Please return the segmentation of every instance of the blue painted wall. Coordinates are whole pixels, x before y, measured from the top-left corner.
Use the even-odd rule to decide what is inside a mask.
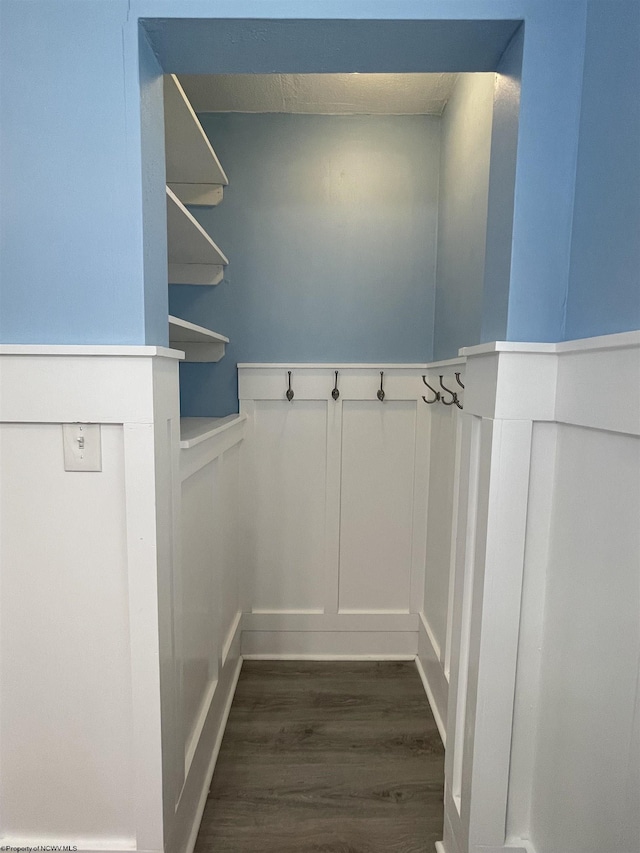
[[[608,2],[591,2],[589,6],[573,227],[573,235],[565,336],[565,340],[640,328],[640,4],[635,0],[612,0]]]
[[[0,196],[2,203],[2,249],[0,253],[0,340],[11,343],[145,343],[145,309],[142,249],[141,166],[139,119],[139,88],[137,67],[123,80],[123,8],[121,3],[82,3],[2,2],[0,36],[0,142],[2,157]],[[137,32],[133,52],[137,57]]]
[[[483,302],[485,250],[487,220],[494,84],[495,74],[468,74],[459,77],[442,116],[439,214],[437,256],[437,277],[434,358],[438,360],[456,356],[460,347],[480,343]]]
[[[170,300],[172,313],[220,331],[231,338],[225,359],[216,365],[185,365],[181,367],[182,407],[187,415],[222,415],[237,410],[236,365],[237,361],[312,362],[422,362],[431,359],[434,310],[440,123],[438,116],[348,116],[209,114],[200,117],[230,180],[221,206],[194,213],[231,260],[223,282],[215,288],[172,286]]]
[[[511,21],[487,55],[474,54],[478,61],[495,62],[517,19],[526,21],[513,234],[512,272],[507,335],[513,339],[554,340],[563,336],[568,283],[587,3],[581,0],[405,0],[327,0],[320,11],[306,0],[218,0],[213,9],[210,0],[62,0],[58,2],[5,0],[2,5],[0,120],[3,159],[1,180],[2,224],[0,335],[5,342],[164,343],[167,329],[159,326],[161,295],[147,290],[161,287],[144,254],[145,245],[163,246],[161,203],[151,197],[145,211],[153,228],[143,227],[143,132],[140,109],[139,19],[162,19],[166,28],[183,26],[175,19],[264,17],[373,19],[343,25],[368,70],[409,70],[431,61],[423,49],[407,51],[405,40],[395,39],[387,51],[372,54],[368,34],[386,19]],[[227,52],[249,72],[253,61],[275,65],[295,59],[301,72],[318,59],[348,65],[348,40],[313,39],[313,22],[306,41],[316,47],[310,57],[285,26],[276,22],[269,32],[253,23],[226,40]],[[182,71],[215,70],[219,54],[193,54],[193,43],[188,38],[171,46]],[[438,22],[440,51],[455,38]],[[610,133],[623,132],[627,113],[616,114]],[[584,254],[577,240],[581,224],[576,220],[573,264]],[[632,47],[608,47],[617,62]],[[218,22],[205,29],[219,33],[226,24]],[[164,71],[171,71],[165,56],[157,54]],[[269,36],[270,51],[259,50]],[[148,84],[156,72],[148,66]]]

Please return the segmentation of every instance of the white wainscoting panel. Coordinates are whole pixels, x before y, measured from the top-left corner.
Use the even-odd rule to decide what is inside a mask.
[[[366,612],[410,612],[413,518],[413,496],[415,461],[416,407],[415,401],[389,401],[382,405],[376,401],[346,401],[343,405],[339,601],[339,611],[343,613]]]
[[[2,470],[1,545],[2,590],[0,628],[0,801],[0,836],[5,844],[43,843],[76,845],[79,850],[162,850],[172,809],[162,774],[174,766],[165,731],[175,720],[161,716],[161,676],[167,657],[162,635],[162,588],[175,559],[174,516],[175,433],[178,416],[178,353],[146,347],[3,347],[0,353],[2,378],[1,435]],[[79,422],[101,424],[102,470],[98,472],[64,472],[61,424]]]
[[[558,426],[556,474],[546,587],[540,685],[536,723],[530,831],[539,853],[619,851],[631,853],[640,847],[640,437],[566,425]]]
[[[241,522],[239,494],[240,488],[240,454],[241,446],[239,442],[225,451],[220,468],[220,479],[216,512],[216,533],[221,543],[222,561],[225,570],[221,572],[219,593],[220,605],[220,621],[219,648],[221,652],[221,664],[225,665],[229,649],[237,631],[241,613],[240,588],[242,569],[240,546]]]
[[[172,748],[181,763],[164,783],[174,791],[173,815],[168,824],[168,849],[177,853],[191,853],[205,802],[240,669],[241,624],[240,591],[242,568],[239,546],[241,517],[239,511],[240,448],[244,435],[245,417],[221,419],[187,419],[179,453],[179,466],[181,486],[179,539],[181,559],[175,564],[172,576],[170,612],[174,647],[173,683],[166,686],[166,692],[176,698],[177,724],[169,730],[176,742]]]
[[[102,839],[115,836],[128,846],[134,846],[136,832],[131,744],[132,704],[128,599],[123,426],[102,425],[102,472],[64,472],[61,424],[4,422],[0,427],[2,537],[1,542],[2,588],[1,604],[2,684],[1,748],[2,756],[2,833],[22,839]]]
[[[325,401],[309,400],[296,401],[294,406],[285,401],[256,401],[253,413],[251,460],[254,475],[251,481],[249,511],[252,521],[249,561],[249,582],[252,592],[251,611],[256,612],[300,611],[323,612],[325,600],[325,514],[327,459],[327,405]]]
[[[248,416],[247,442],[243,450],[243,515],[248,522],[244,551],[247,570],[243,624],[243,655],[250,656],[406,657],[417,654],[417,616],[424,598],[429,412],[421,397],[425,389],[420,378],[424,366],[374,365],[337,365],[339,398],[331,397],[335,382],[333,365],[239,365],[239,388],[242,412]],[[293,400],[287,401],[288,369],[292,371]],[[384,401],[377,399],[381,370],[384,374]]]
[[[502,850],[535,853],[633,853],[640,848],[640,694],[640,397],[640,332],[561,344],[494,344],[466,349],[466,395],[458,483],[457,536],[447,738],[444,853],[497,853]]]
[[[443,657],[446,638],[453,507],[458,408],[435,404],[431,409],[430,457],[427,536],[427,557],[425,579],[424,614],[437,646],[438,657]]]
[[[218,552],[214,534],[215,502],[219,487],[217,460],[209,463],[182,482],[181,517],[181,571],[179,581],[179,597],[174,610],[174,630],[179,656],[182,708],[182,721],[184,728],[184,760],[187,773],[200,734],[203,714],[206,714],[218,676],[219,597],[215,585]]]

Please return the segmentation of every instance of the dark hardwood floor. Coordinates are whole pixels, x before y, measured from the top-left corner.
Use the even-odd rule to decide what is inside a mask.
[[[414,662],[291,662],[245,661],[241,673],[194,853],[428,853],[433,853],[435,841],[442,838],[444,751]]]

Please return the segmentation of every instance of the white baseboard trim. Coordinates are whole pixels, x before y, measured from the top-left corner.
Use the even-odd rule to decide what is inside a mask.
[[[431,639],[431,634],[422,614],[419,621],[418,638],[418,652],[416,656],[416,666],[421,679],[444,746],[446,747],[446,726],[448,682]]]
[[[358,654],[360,655],[318,654],[248,654],[243,656],[243,660],[297,660],[320,661],[415,661],[415,655],[407,654],[394,655],[394,654],[380,655]]]
[[[222,668],[218,681],[217,691],[211,706],[211,714],[218,714],[215,737],[213,747],[193,814],[188,835],[184,826],[176,825],[172,840],[166,849],[172,853],[193,853],[219,753],[241,670],[243,659],[239,653],[241,638],[240,622],[238,620],[230,647],[227,666]],[[186,837],[186,842],[181,841]]]
[[[241,652],[245,659],[319,659],[414,660],[418,650],[418,635],[416,631],[251,631],[243,630]]]
[[[416,666],[424,688],[442,741],[444,747],[446,748],[446,728],[444,724],[432,691],[427,679],[424,669],[418,655],[415,659]]]
[[[242,611],[238,611],[234,620],[224,641],[221,658],[221,664],[224,669],[229,652],[239,631],[241,621],[243,616]]]
[[[339,632],[417,632],[419,620],[417,614],[384,612],[343,612],[336,614],[327,614],[320,612],[284,611],[254,611],[243,615],[242,625],[244,632],[314,632],[318,633]]]

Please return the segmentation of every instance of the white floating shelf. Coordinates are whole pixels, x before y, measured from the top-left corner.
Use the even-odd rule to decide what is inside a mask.
[[[170,345],[172,349],[182,350],[185,354],[185,362],[217,362],[225,355],[225,345],[229,342],[228,338],[210,330],[187,321],[170,315],[169,320],[169,335]]]
[[[169,275],[169,284],[216,285],[222,280],[224,268],[228,263],[228,259],[171,189],[166,186],[167,204],[168,253]]]
[[[228,179],[201,125],[178,80],[175,75],[165,75],[164,82],[165,144],[167,182],[175,194],[184,204],[214,206],[222,200],[224,186],[228,185]]]

